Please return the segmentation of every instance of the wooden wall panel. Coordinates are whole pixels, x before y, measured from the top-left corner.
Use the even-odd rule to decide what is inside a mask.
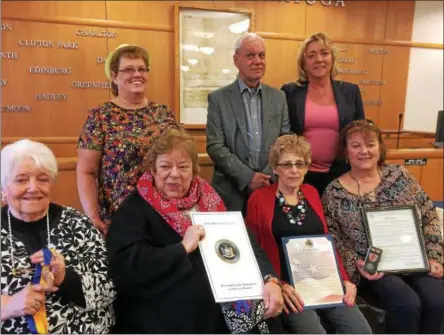
[[[346,5],[344,8],[338,7],[317,5],[307,6],[306,23],[306,34],[307,36],[316,32],[328,32],[331,38],[340,40],[344,39],[351,40],[383,40],[385,35],[385,30],[387,11],[387,2],[383,1],[346,1]]]
[[[366,72],[362,74],[351,74],[343,73],[338,75],[337,79],[354,83],[360,86],[366,117],[378,123],[379,115],[379,105],[372,102],[380,100],[380,95],[381,85],[370,84],[366,81],[377,80],[383,80],[383,75],[382,71],[383,63],[383,56],[371,53],[370,50],[374,48],[381,48],[381,46],[377,45],[342,43],[337,44],[339,50],[346,50],[346,52],[338,52],[338,68],[344,70],[360,70]]]
[[[391,41],[410,41],[412,37],[415,1],[388,1],[388,10],[386,24],[386,30],[385,39]]]
[[[129,23],[139,23],[166,30],[173,31],[173,9],[174,3],[178,3],[180,1],[106,1],[108,20],[128,22]]]
[[[441,157],[440,159],[428,160],[427,165],[423,167],[420,183],[424,189],[428,194],[432,200],[437,201],[444,201],[443,182],[443,177],[444,173],[443,166],[443,158]]]
[[[262,32],[270,32],[275,33],[290,34],[302,37],[305,36],[306,14],[306,10],[307,6],[305,2],[301,2],[298,4],[286,2],[264,1],[256,1],[250,2],[255,13],[255,31]]]
[[[279,89],[280,89],[283,84],[288,82],[295,81],[297,77],[297,56],[299,49],[300,42],[288,40],[283,40],[283,41],[272,39],[265,39],[266,49],[266,63],[267,69],[263,81],[267,84]]]
[[[386,79],[386,85],[381,86],[381,92],[380,99],[384,102],[380,107],[378,122],[378,126],[384,129],[398,129],[398,115],[404,113],[407,85],[408,72],[410,53],[410,47],[403,47],[387,46],[388,52],[390,53],[384,56],[384,60],[382,78]]]
[[[106,82],[103,64],[96,64],[96,57],[106,55],[106,38],[87,38],[76,35],[76,29],[96,30],[96,28],[63,24],[17,21],[5,21],[13,27],[13,33],[2,34],[2,51],[12,51],[18,53],[18,59],[2,59],[2,79],[8,80],[7,85],[2,87],[2,106],[8,105],[31,106],[31,112],[2,112],[2,136],[74,136],[78,135],[87,113],[88,109],[108,100],[109,94],[107,88],[73,88],[73,82]],[[65,68],[70,70],[72,74],[30,74],[30,67],[36,67]],[[67,95],[67,100],[36,100],[36,94],[43,94],[54,93]],[[52,42],[54,47],[34,47],[20,46],[27,41],[39,41]],[[77,49],[58,48],[58,42],[77,43]],[[93,66],[84,66],[89,63]]]
[[[2,17],[12,16],[16,17],[44,19],[44,18],[73,17],[79,18],[102,19],[106,17],[106,6],[105,1],[1,1],[1,13]]]

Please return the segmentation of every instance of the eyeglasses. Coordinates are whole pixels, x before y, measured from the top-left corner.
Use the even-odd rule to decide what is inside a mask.
[[[278,166],[285,170],[289,170],[294,166],[298,169],[300,170],[305,169],[308,165],[306,162],[302,161],[298,161],[294,163],[290,162],[278,163],[277,166]]]
[[[123,68],[125,69],[118,70],[118,72],[122,72],[127,75],[134,75],[137,70],[142,76],[148,73],[149,71],[150,70],[146,67],[141,67],[137,69],[130,67],[127,68]]]

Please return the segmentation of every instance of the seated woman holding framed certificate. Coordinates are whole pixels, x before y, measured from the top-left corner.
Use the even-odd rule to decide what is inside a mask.
[[[443,275],[443,250],[441,244],[441,235],[438,217],[433,203],[419,184],[404,167],[396,165],[388,165],[384,163],[386,151],[379,127],[364,120],[351,122],[340,134],[340,154],[350,162],[351,170],[332,182],[326,189],[323,195],[323,203],[330,232],[334,236],[337,247],[349,275],[355,284],[359,284],[359,290],[374,297],[378,306],[387,310],[386,323],[388,333],[440,333],[443,319],[444,305],[444,291],[441,279]],[[411,207],[418,221],[414,226],[418,231],[419,240],[424,247],[426,261],[430,266],[430,272],[413,272],[403,271],[383,274],[378,272],[371,274],[363,270],[365,256],[370,246],[382,248],[382,260],[393,252],[369,243],[369,234],[366,230],[367,218],[361,212],[381,210],[389,206],[402,208]],[[406,235],[401,216],[393,221],[380,222],[377,230],[380,240],[389,240],[393,244],[400,240],[406,242],[404,248],[406,253],[410,252],[409,240],[415,240]],[[397,225],[399,230],[384,237],[385,230],[393,230],[393,225]]]
[[[243,327],[244,331],[250,332],[281,331],[271,326],[279,326],[279,322],[264,324],[263,319],[274,318],[282,312],[283,300],[279,281],[273,275],[273,269],[262,250],[252,245],[264,282],[264,308],[258,318],[240,318],[241,310],[253,310],[245,307],[229,309],[215,302],[198,243],[205,238],[205,231],[202,226],[192,225],[190,212],[225,212],[224,203],[211,186],[199,176],[198,156],[193,137],[180,130],[169,128],[155,140],[149,150],[144,163],[146,171],[138,181],[136,188],[123,202],[114,214],[107,238],[111,275],[117,288],[116,313],[116,333],[190,333],[216,333],[241,332],[233,326]],[[220,250],[227,259],[233,259],[227,245],[220,245]]]
[[[283,280],[283,292],[285,303],[283,318],[284,327],[291,333],[326,333],[315,310],[304,310],[304,301],[292,285],[288,284],[290,280],[290,269],[286,261],[282,238],[298,236],[324,235],[328,232],[322,206],[318,192],[313,186],[303,183],[307,169],[311,161],[310,145],[304,137],[295,135],[285,135],[278,138],[270,149],[269,160],[270,164],[278,178],[277,183],[264,187],[253,192],[248,202],[246,221],[247,226],[252,229],[274,267],[275,271]],[[355,285],[351,283],[339,259],[338,264],[345,288],[344,306],[326,308],[321,311],[328,321],[333,324],[339,333],[372,333],[368,323],[358,308],[354,306],[356,291]]]

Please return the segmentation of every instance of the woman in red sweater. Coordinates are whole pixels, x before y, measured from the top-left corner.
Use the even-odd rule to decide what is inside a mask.
[[[307,184],[302,184],[311,160],[311,154],[310,145],[304,137],[295,135],[284,135],[277,139],[275,143],[271,148],[269,156],[270,164],[278,178],[277,183],[257,190],[253,193],[248,202],[246,223],[255,233],[258,241],[267,254],[275,270],[283,281],[283,293],[285,302],[283,322],[288,331],[292,333],[326,333],[315,310],[304,311],[304,303],[294,288],[289,283],[289,273],[285,259],[281,238],[289,236],[327,234],[328,230],[319,195],[315,188]],[[345,290],[344,302],[345,306],[326,308],[319,311],[336,329],[340,333],[353,333],[357,334],[372,333],[368,323],[355,304],[356,286],[350,282],[339,256],[338,262]]]

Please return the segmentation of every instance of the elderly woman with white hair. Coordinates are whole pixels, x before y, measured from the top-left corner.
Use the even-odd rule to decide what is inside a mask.
[[[106,248],[101,234],[92,224],[89,218],[72,208],[61,206],[51,202],[51,189],[58,172],[56,158],[48,147],[40,143],[25,139],[5,146],[1,152],[1,182],[2,202],[7,204],[1,208],[1,333],[107,333],[114,324],[114,316],[112,305],[115,295],[114,287],[108,275],[108,265]]]

